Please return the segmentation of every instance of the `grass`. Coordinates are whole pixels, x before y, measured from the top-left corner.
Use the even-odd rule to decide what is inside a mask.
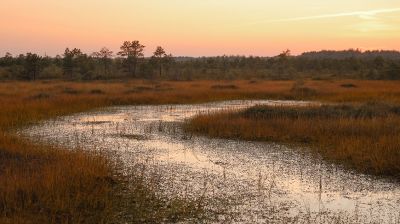
[[[109,218],[113,208],[112,197],[115,178],[112,175],[113,171],[103,156],[94,156],[78,151],[55,150],[45,146],[40,146],[9,135],[2,135],[0,143],[0,213],[0,223],[78,223],[82,222],[97,223],[103,223]]]
[[[334,81],[308,81],[304,82],[248,80],[228,81],[159,82],[152,81],[135,80],[112,82],[71,82],[57,81],[23,82],[12,81],[0,83],[0,223],[104,223],[117,222],[121,215],[121,210],[125,210],[129,217],[121,217],[133,222],[150,223],[168,220],[173,221],[199,217],[203,211],[196,201],[169,200],[157,197],[157,182],[150,185],[134,172],[128,176],[120,174],[116,165],[105,155],[93,153],[88,150],[72,150],[56,148],[43,144],[34,143],[15,134],[16,129],[35,124],[42,120],[112,105],[197,103],[211,101],[237,99],[302,99],[341,102],[346,101],[363,101],[372,99],[395,103],[400,102],[400,82],[384,81],[356,81],[352,80]],[[371,132],[366,133],[366,137],[357,141],[358,147],[364,146],[363,140],[385,142],[400,141],[388,134],[368,140],[368,133],[372,134],[376,127],[388,132],[387,126],[391,127],[398,122],[396,117],[390,118],[372,118],[370,122],[361,123]],[[244,119],[243,125],[252,130],[252,136],[261,136],[257,132],[265,128],[259,124],[244,124],[253,120],[241,116],[236,119]],[[302,130],[303,121],[297,119],[293,130]],[[340,124],[349,128],[360,120],[348,118],[353,124],[344,122]],[[351,83],[358,88],[344,88],[340,85]],[[343,156],[347,153],[345,146],[346,141],[339,142],[343,145]],[[288,125],[293,119],[282,118]],[[227,120],[222,118],[217,124]],[[380,119],[387,121],[382,124]],[[379,147],[381,143],[374,145]]]
[[[122,175],[105,155],[90,153],[78,150],[74,151],[34,144],[15,137],[3,136],[0,145],[0,183],[0,223],[122,223],[126,222],[135,223],[156,223],[164,221],[172,222],[200,216],[203,208],[196,201],[181,199],[164,199],[157,196],[157,183],[145,181],[136,169],[131,173]]]
[[[299,107],[286,107],[256,106],[243,111],[223,112],[215,114],[199,115],[186,125],[186,130],[192,132],[214,137],[264,141],[273,141],[289,143],[312,144],[317,152],[323,155],[326,159],[342,163],[363,172],[379,175],[387,175],[399,177],[400,169],[400,106],[396,106],[382,103],[365,103],[363,104],[347,104]]]

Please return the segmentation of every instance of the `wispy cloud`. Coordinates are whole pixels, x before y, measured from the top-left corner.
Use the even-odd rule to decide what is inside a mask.
[[[350,26],[350,29],[363,33],[370,32],[376,32],[391,31],[400,29],[398,27],[398,26],[392,24],[388,24],[383,22],[379,20],[367,20],[369,21],[364,21]]]
[[[278,19],[274,20],[260,21],[252,23],[252,24],[265,23],[286,22],[297,21],[313,20],[330,18],[347,17],[358,17],[362,19],[373,19],[379,14],[398,12],[400,12],[400,8],[392,8],[388,9],[382,9],[363,11],[357,11],[340,13],[330,14],[326,14],[310,16],[301,17],[297,17]]]

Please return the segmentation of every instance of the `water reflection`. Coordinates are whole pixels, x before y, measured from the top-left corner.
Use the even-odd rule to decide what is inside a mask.
[[[203,138],[205,137],[189,137],[179,129],[181,122],[199,113],[207,113],[227,109],[241,109],[257,104],[280,105],[296,105],[303,106],[311,103],[306,102],[284,101],[229,101],[195,105],[176,105],[115,107],[96,112],[84,113],[61,118],[24,130],[24,134],[36,139],[44,140],[71,147],[83,147],[117,152],[126,168],[140,164],[147,166],[143,172],[149,175],[158,173],[162,182],[162,192],[168,196],[195,197],[203,197],[224,200],[224,213],[217,217],[217,221],[232,220],[236,222],[309,222],[325,222],[337,219],[344,222],[399,223],[400,185],[390,180],[363,175],[348,171],[313,156],[304,149],[290,147],[278,144]]]

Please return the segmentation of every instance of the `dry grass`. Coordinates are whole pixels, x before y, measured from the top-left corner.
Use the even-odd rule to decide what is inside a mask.
[[[257,106],[241,112],[225,112],[198,116],[189,122],[186,126],[187,131],[203,134],[214,137],[241,139],[247,140],[274,141],[290,143],[312,143],[315,149],[327,159],[348,165],[360,171],[380,175],[389,175],[398,177],[400,170],[400,107],[373,103],[373,104],[334,106],[312,107],[302,108]]]
[[[154,82],[138,80],[121,82],[70,82],[54,81],[32,82],[0,82],[0,223],[104,223],[113,222],[122,200],[120,192],[125,186],[125,177],[121,177],[110,162],[103,155],[94,155],[86,151],[55,150],[48,146],[34,144],[13,134],[13,130],[49,118],[106,106],[134,104],[157,104],[196,103],[210,101],[234,99],[314,99],[326,101],[363,101],[369,99],[383,100],[389,102],[400,102],[400,82],[376,81],[308,81],[304,83],[289,81],[206,81],[184,82]],[[195,208],[190,202],[176,200],[168,208],[163,208],[164,201],[152,195],[156,187],[149,189],[146,184],[136,180],[136,186],[131,195],[123,197],[132,206],[133,222],[154,222],[162,220],[175,220],[196,215],[199,208]],[[255,137],[260,136],[265,126],[244,118],[237,118],[236,122],[240,123],[244,130],[253,130],[249,136]],[[387,135],[371,138],[364,137],[351,142],[361,148],[365,141],[394,142],[399,141],[398,136]],[[383,129],[388,125],[397,124],[397,119],[382,124],[379,119],[363,124],[367,130],[379,127]],[[300,133],[307,121],[298,120],[293,124],[290,120],[281,119]],[[351,137],[341,141],[343,158],[348,152],[346,141],[351,141]],[[353,83],[356,88],[344,88],[340,85]],[[236,88],[215,88],[215,86],[233,86]],[[340,125],[345,126],[352,123],[343,121]],[[217,124],[229,121],[222,119]],[[391,148],[386,148],[389,153]]]
[[[112,210],[112,195],[114,179],[110,167],[104,157],[91,155],[77,151],[55,150],[48,147],[35,145],[15,137],[3,135],[0,142],[0,223],[78,223],[82,222],[93,223],[104,223],[110,215]]]

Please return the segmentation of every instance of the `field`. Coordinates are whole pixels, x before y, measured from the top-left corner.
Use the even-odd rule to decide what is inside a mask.
[[[34,143],[15,134],[15,130],[54,117],[115,105],[195,103],[234,99],[274,99],[315,100],[323,102],[355,102],[378,101],[390,105],[400,104],[400,82],[386,81],[325,80],[321,81],[271,81],[251,80],[229,81],[190,81],[180,82],[132,80],[128,81],[67,82],[61,81],[20,82],[14,81],[0,83],[0,196],[0,223],[36,223],[40,222],[67,223],[103,223],[112,222],[119,219],[118,212],[122,209],[129,210],[136,222],[153,222],[161,220],[177,220],[201,216],[202,208],[194,201],[178,201],[166,202],[156,196],[157,186],[143,182],[137,174],[133,173],[128,176],[118,173],[118,167],[109,160],[105,154],[92,153],[87,150],[56,149],[52,146]],[[192,131],[218,137],[225,137],[292,142],[311,142],[320,146],[335,146],[322,152],[329,158],[348,161],[358,169],[376,173],[393,174],[399,171],[398,153],[400,120],[396,114],[358,119],[353,117],[324,117],[316,119],[308,117],[290,118],[280,115],[282,111],[273,111],[279,115],[270,120],[262,117],[242,114],[234,114],[223,120],[220,114],[195,118],[191,125]],[[134,179],[135,186],[129,189],[129,195],[122,197],[121,192],[127,192],[126,181]],[[335,134],[325,138],[335,129]],[[249,136],[242,134],[251,130]],[[366,163],[365,155],[370,155]],[[264,128],[275,126],[280,128]],[[291,131],[287,133],[289,125]]]

